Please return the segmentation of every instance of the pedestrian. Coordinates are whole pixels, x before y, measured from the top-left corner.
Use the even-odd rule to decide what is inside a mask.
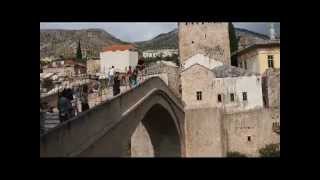
[[[114,74],[114,66],[112,66],[112,67],[109,71],[109,77],[108,86],[111,87],[113,82]]]
[[[58,100],[58,107],[57,105],[59,112],[59,118],[61,123],[65,121],[66,121],[72,117],[72,113],[73,109],[71,101],[68,97],[69,95],[68,90],[63,90]]]
[[[132,79],[133,85],[134,87],[137,83],[137,70],[136,68],[133,72]]]
[[[115,96],[120,93],[120,81],[119,74],[120,73],[116,72],[114,77],[113,90],[113,96]]]
[[[85,111],[85,110],[89,109],[88,98],[88,87],[89,86],[85,85],[84,84],[83,89],[81,96],[81,112]]]
[[[129,88],[131,88],[132,80],[132,71],[131,66],[129,66],[129,70],[127,72],[127,78],[129,86]]]

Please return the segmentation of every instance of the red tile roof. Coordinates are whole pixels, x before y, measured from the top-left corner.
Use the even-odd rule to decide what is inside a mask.
[[[136,48],[132,45],[112,45],[108,47],[104,49],[103,48],[103,52],[108,51],[122,51],[135,49]]]

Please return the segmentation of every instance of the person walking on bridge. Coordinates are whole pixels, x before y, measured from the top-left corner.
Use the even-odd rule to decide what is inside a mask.
[[[114,67],[113,65],[109,72],[109,76],[108,80],[109,78],[108,85],[110,88],[113,84],[114,72],[115,74],[114,70],[115,72]]]
[[[81,96],[81,112],[85,111],[85,110],[89,109],[88,98],[88,87],[89,86],[85,85],[84,84],[83,89]]]
[[[68,94],[67,90],[63,90],[63,91],[60,95],[58,102],[58,107],[57,105],[59,112],[59,118],[61,123],[67,120],[72,117],[72,113],[73,109],[72,104],[70,99],[68,99]]]
[[[115,96],[120,93],[120,81],[119,72],[116,72],[115,74],[113,86],[113,96]]]
[[[132,82],[132,70],[130,65],[129,67],[129,71],[128,69],[126,76],[127,74],[127,79],[128,81],[127,82],[129,86],[129,88],[131,88]]]

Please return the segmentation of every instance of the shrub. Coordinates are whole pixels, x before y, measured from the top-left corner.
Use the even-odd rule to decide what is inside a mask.
[[[265,147],[260,149],[259,152],[260,156],[263,157],[280,157],[280,144],[268,144],[270,145],[266,145]]]

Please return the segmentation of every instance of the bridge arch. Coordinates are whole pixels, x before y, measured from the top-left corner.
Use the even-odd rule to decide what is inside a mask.
[[[65,156],[96,157],[124,157],[129,156],[128,152],[129,140],[140,123],[143,123],[147,128],[148,133],[151,137],[155,156],[185,156],[184,119],[184,112],[182,103],[159,77],[155,77],[147,80],[135,88],[116,96],[112,99],[82,113],[78,116],[70,120],[59,125],[40,137],[40,156],[45,157],[61,157]],[[163,148],[170,145],[169,149]]]
[[[138,126],[135,130],[131,137],[131,144],[130,150],[132,150],[131,156],[136,157],[141,157],[148,155],[154,157],[181,157],[181,145],[179,131],[176,125],[176,117],[172,116],[172,112],[169,111],[164,107],[160,104],[155,104],[150,108],[141,121]]]

